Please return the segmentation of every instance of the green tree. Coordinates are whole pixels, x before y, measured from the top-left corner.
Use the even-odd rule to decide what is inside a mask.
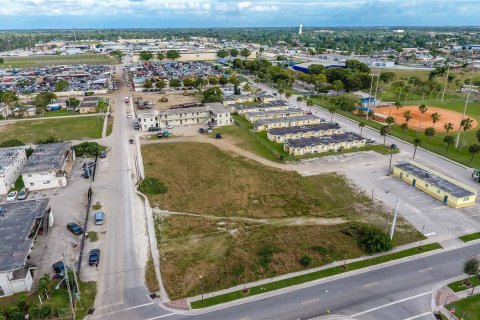
[[[228,83],[228,79],[225,77],[220,77],[219,82],[219,84],[224,86],[225,85]]]
[[[182,81],[179,79],[178,79],[172,78],[174,79],[170,79],[169,84],[169,86],[174,88],[181,87],[182,85]]]
[[[396,122],[396,118],[399,111],[399,109],[403,107],[401,103],[398,101],[397,100],[394,104],[395,107],[397,112],[396,112],[395,116],[395,120]]]
[[[163,61],[161,60],[165,59],[165,55],[161,52],[157,52],[157,60],[159,61]]]
[[[153,88],[153,81],[150,79],[146,79],[144,82],[143,87],[145,88],[149,88],[147,89]]]
[[[340,90],[343,90],[345,86],[344,87],[344,83],[340,80],[336,80],[334,81],[333,81],[332,85],[332,89],[335,90],[337,95],[338,95]]]
[[[282,94],[286,92],[285,91],[283,88],[279,88],[278,91],[278,93],[280,97],[280,100],[282,98]]]
[[[363,73],[370,73],[370,68],[364,63],[357,60],[352,59],[350,60],[345,60],[346,68],[350,69],[354,69],[359,71]]]
[[[210,76],[209,78],[208,76],[208,83],[211,85],[216,85],[220,82],[219,81],[218,77],[214,76]]]
[[[69,86],[69,82],[67,80],[61,79],[55,83],[55,91],[58,92],[66,91],[67,90]]]
[[[474,157],[480,153],[480,145],[478,144],[473,144],[469,146],[469,152],[472,156],[471,157],[470,165],[472,164]]]
[[[424,104],[423,104],[419,106],[418,109],[421,113],[421,115],[418,128],[417,131],[417,135],[418,137],[418,133],[420,129],[423,118],[423,114],[428,110],[427,106]]]
[[[195,84],[195,78],[185,78],[181,81],[183,81],[183,85],[186,87],[193,87]]]
[[[386,138],[390,131],[390,127],[389,125],[385,125],[380,128],[380,135],[384,137],[383,145],[384,143],[384,146],[386,142]]]
[[[225,58],[229,55],[229,51],[225,49],[221,49],[217,51],[217,57],[221,58]]]
[[[39,320],[43,318],[42,316],[40,307],[37,305],[31,305],[28,310],[28,314],[29,314],[31,319],[34,320]]]
[[[153,53],[148,51],[141,51],[139,55],[140,59],[140,60],[144,61],[148,61],[152,59],[153,57]]]
[[[403,133],[402,134],[402,140],[403,140],[408,129],[408,123],[405,122],[401,124],[400,129],[401,129]]]
[[[472,256],[472,257],[467,258],[463,265],[463,272],[469,276],[469,277],[478,276],[479,271],[480,263],[477,257],[476,256]],[[472,290],[471,294],[473,294],[475,287],[475,282],[471,282],[472,284]]]
[[[388,125],[392,125],[393,124],[395,120],[394,117],[390,116],[385,119],[387,120],[385,120]]]
[[[337,107],[335,106],[330,106],[328,109],[328,110],[331,115],[330,123],[331,122],[333,121],[333,117],[337,110]]]
[[[312,99],[307,99],[306,104],[308,108],[309,106],[309,110],[311,113],[311,108],[314,104],[314,103]]]
[[[166,84],[164,80],[162,79],[160,79],[155,82],[155,87],[159,89],[161,89],[165,88]]]
[[[406,123],[408,124],[408,123],[413,117],[413,116],[410,110],[408,110],[404,112],[403,115],[404,118]]]
[[[243,48],[240,53],[240,55],[246,58],[248,58],[249,57],[251,53],[249,49],[247,48]]]
[[[229,52],[231,57],[237,57],[239,55],[239,51],[237,49],[233,48],[232,50],[231,48]]]
[[[422,142],[418,137],[417,137],[413,139],[414,149],[414,151],[412,159],[415,159],[416,153],[418,146],[420,146]]]
[[[362,135],[363,128],[364,128],[366,124],[365,123],[364,121],[359,121],[358,125],[360,128],[360,135]]]
[[[480,143],[480,129],[478,129],[477,131],[476,129],[475,135],[478,142]]]
[[[2,57],[0,57],[0,65],[3,65],[4,63],[4,58]]]
[[[443,142],[446,146],[446,154],[448,154],[449,148],[450,146],[454,144],[455,140],[455,138],[451,135],[448,135],[444,136]]]
[[[381,79],[384,83],[388,83],[394,80],[396,76],[397,75],[393,72],[388,71],[386,72],[382,72],[380,75],[380,81]]]
[[[308,66],[308,74],[319,75],[324,73],[326,69],[323,65],[317,64],[312,64]]]
[[[359,240],[361,248],[368,254],[373,254],[390,250],[393,246],[392,240],[390,238],[387,234],[380,230],[375,228],[370,228],[363,231]]]
[[[175,50],[168,50],[166,54],[166,57],[171,60],[176,61],[174,60],[180,58],[180,54],[179,51]]]
[[[68,98],[66,101],[66,103],[67,107],[71,108],[75,108],[79,106],[81,101],[79,99],[73,98]]]
[[[203,103],[216,102],[222,102],[223,98],[223,95],[221,89],[217,87],[211,87],[213,88],[209,88],[203,92],[203,97],[202,101]]]
[[[453,130],[453,124],[449,122],[450,123],[445,123],[444,126],[444,130],[445,130],[447,134],[452,130]]]
[[[424,133],[427,138],[431,141],[431,139],[435,134],[435,129],[433,127],[429,127],[425,129]]]
[[[285,96],[287,100],[288,102],[289,100],[289,99],[292,95],[293,94],[289,91],[287,91],[286,93],[285,91]]]
[[[431,115],[433,126],[434,129],[436,123],[440,120],[441,116],[439,113],[436,112]]]
[[[53,93],[49,92],[40,92],[40,93],[36,95],[35,99],[33,101],[36,106],[44,108],[49,104],[55,99],[58,97]]]

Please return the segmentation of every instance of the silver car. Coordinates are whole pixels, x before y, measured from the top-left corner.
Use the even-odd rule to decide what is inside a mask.
[[[19,192],[17,198],[17,200],[24,200],[28,197],[29,191],[29,189],[27,188],[22,188]]]

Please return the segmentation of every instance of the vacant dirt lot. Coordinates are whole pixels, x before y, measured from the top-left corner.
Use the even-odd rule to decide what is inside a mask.
[[[161,265],[165,286],[172,299],[200,294],[202,285],[205,292],[217,290],[256,280],[325,264],[337,260],[358,257],[364,254],[357,242],[354,229],[367,223],[371,205],[369,196],[358,190],[342,176],[331,174],[303,177],[296,173],[270,168],[232,153],[224,152],[212,145],[199,143],[167,143],[155,145],[143,145],[142,152],[147,176],[157,178],[167,186],[168,190],[166,194],[150,197],[152,205],[178,213],[157,215],[156,225],[160,251],[163,259]],[[418,240],[420,235],[402,219],[397,229],[395,244],[402,244]],[[381,227],[385,226],[388,211],[378,202],[372,208],[372,224]],[[309,256],[309,264],[299,263],[303,256]]]
[[[174,93],[161,94],[155,93],[137,92],[133,94],[135,98],[140,98],[143,100],[147,100],[154,103],[154,109],[166,109],[171,106],[186,103],[199,102],[199,99],[196,93],[192,95],[186,96],[183,95],[183,91],[179,91]],[[165,96],[168,98],[169,102],[161,102],[158,100]],[[193,90],[189,92],[194,93]]]

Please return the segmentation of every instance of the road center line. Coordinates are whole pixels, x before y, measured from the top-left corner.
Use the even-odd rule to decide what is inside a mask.
[[[432,314],[431,312],[424,312],[426,313],[420,314],[409,318],[403,319],[406,320],[411,320],[423,317],[424,316]]]
[[[432,270],[432,268],[425,268],[427,269],[423,269],[418,271],[419,273],[427,271]]]
[[[432,294],[432,291],[428,291],[414,296],[403,299],[386,304],[373,308],[369,309],[359,313],[350,316],[354,318],[355,317],[365,314],[393,305],[410,300],[418,298],[423,296]]]
[[[319,299],[318,298],[316,299],[305,301],[301,303],[302,305],[312,303],[318,301]]]
[[[379,284],[379,282],[375,282],[373,283],[367,284],[362,287],[365,288]]]

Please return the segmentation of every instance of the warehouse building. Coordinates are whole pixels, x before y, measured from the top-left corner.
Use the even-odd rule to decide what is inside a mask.
[[[462,208],[476,204],[475,203],[477,193],[476,189],[469,186],[444,175],[433,170],[414,161],[401,163],[394,166],[393,175],[403,181],[422,191],[449,206],[455,208]]]
[[[33,272],[36,268],[35,263],[29,259],[29,254],[34,248],[34,243],[38,236],[47,234],[49,229],[54,224],[53,214],[49,204],[49,199],[40,199],[0,204],[0,297],[11,295],[21,292],[27,292],[31,290],[33,282]]]
[[[364,147],[366,143],[366,139],[358,134],[348,132],[346,133],[336,134],[332,135],[316,137],[286,140],[284,147],[284,150],[291,155],[302,155],[313,154],[331,151],[337,151],[345,149]]]
[[[22,178],[26,187],[33,191],[40,190],[63,187],[66,187],[67,183],[67,178],[72,171],[75,159],[75,153],[72,148],[72,144],[68,142],[62,142],[60,143],[44,144],[38,145],[24,166],[22,172]]]
[[[279,143],[283,143],[287,140],[292,139],[297,139],[315,137],[323,136],[327,135],[340,134],[342,133],[341,127],[336,123],[329,123],[323,123],[312,125],[296,127],[280,128],[276,128],[268,130],[267,134],[267,138],[271,141]]]
[[[222,103],[207,103],[201,106],[180,108],[157,110],[154,109],[140,110],[137,113],[138,122],[142,131],[148,131],[150,127],[163,128],[171,125],[178,126],[193,125],[210,124],[213,126],[225,126],[231,124],[230,111],[221,104]]]
[[[320,118],[312,115],[301,115],[303,116],[290,117],[271,119],[266,119],[258,121],[254,124],[254,131],[258,132],[267,130],[275,128],[281,128],[301,126],[317,124],[321,122]]]
[[[6,148],[0,148],[0,194],[7,194],[11,187],[16,181],[19,176],[27,158],[26,155],[25,147],[10,147]]]
[[[292,108],[287,108],[289,109],[279,110],[273,110],[253,112],[246,112],[244,115],[247,120],[253,123],[254,123],[260,120],[271,119],[291,117],[301,116],[305,114],[304,113],[303,110],[296,108],[298,109]]]
[[[288,104],[283,100],[276,100],[271,102],[255,105],[234,104],[230,105],[230,107],[232,112],[241,115],[245,114],[247,112],[256,112],[267,111],[280,110],[284,110],[289,108]]]

